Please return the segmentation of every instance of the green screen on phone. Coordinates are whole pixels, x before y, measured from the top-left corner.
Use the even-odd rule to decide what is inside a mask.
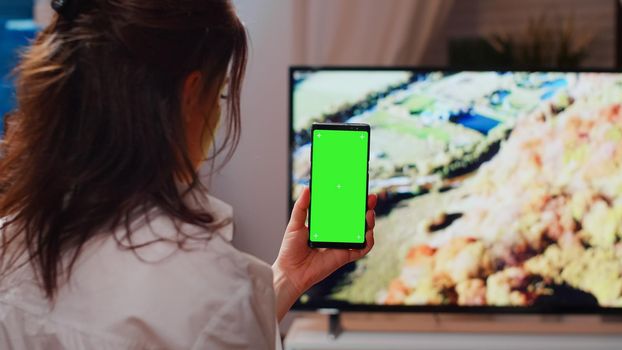
[[[312,150],[311,190],[310,227],[310,242],[365,243],[365,218],[367,195],[368,132],[356,130],[335,130],[315,129],[313,133]]]

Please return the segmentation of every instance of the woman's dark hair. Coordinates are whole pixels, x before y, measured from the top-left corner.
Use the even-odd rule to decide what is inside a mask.
[[[32,265],[48,298],[53,299],[62,277],[67,278],[84,244],[93,237],[125,224],[130,243],[130,223],[135,214],[157,208],[178,221],[214,228],[219,222],[206,210],[199,210],[186,204],[184,196],[201,184],[190,156],[182,112],[181,97],[185,78],[194,71],[201,71],[206,91],[211,91],[228,75],[228,102],[224,139],[210,159],[229,147],[225,160],[229,159],[240,137],[240,93],[247,57],[247,42],[245,29],[229,0],[67,0],[75,12],[71,16],[59,15],[41,32],[24,54],[16,70],[17,107],[7,123],[8,129],[0,151],[0,216],[4,218],[0,249],[3,276],[26,263]],[[180,173],[190,181],[189,189],[179,192]],[[181,245],[189,237],[180,232],[175,243]]]

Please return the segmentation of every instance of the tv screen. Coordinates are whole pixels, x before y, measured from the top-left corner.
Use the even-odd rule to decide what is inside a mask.
[[[374,248],[365,258],[346,266],[304,294],[295,306],[302,309],[337,308],[348,310],[419,310],[446,311],[481,310],[519,312],[618,312],[622,306],[622,73],[606,72],[446,71],[413,69],[325,68],[295,67],[290,70],[291,92],[290,168],[292,204],[309,180],[310,158],[310,129],[312,122],[354,122],[371,124],[370,178],[369,191],[378,195]]]

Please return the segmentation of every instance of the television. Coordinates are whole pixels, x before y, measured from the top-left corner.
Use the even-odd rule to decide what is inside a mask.
[[[343,267],[299,297],[294,309],[309,310],[328,308],[348,311],[470,312],[515,313],[621,313],[622,302],[622,73],[609,71],[504,71],[355,67],[298,67],[290,68],[290,150],[289,155],[290,205],[309,182],[310,130],[312,122],[354,122],[371,124],[371,135],[369,191],[378,195],[374,248],[366,257]]]

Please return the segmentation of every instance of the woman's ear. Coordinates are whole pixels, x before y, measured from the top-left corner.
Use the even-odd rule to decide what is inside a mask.
[[[197,109],[200,99],[203,84],[203,80],[202,75],[199,71],[193,71],[185,78],[182,91],[182,111],[184,120],[188,122],[192,120]]]

